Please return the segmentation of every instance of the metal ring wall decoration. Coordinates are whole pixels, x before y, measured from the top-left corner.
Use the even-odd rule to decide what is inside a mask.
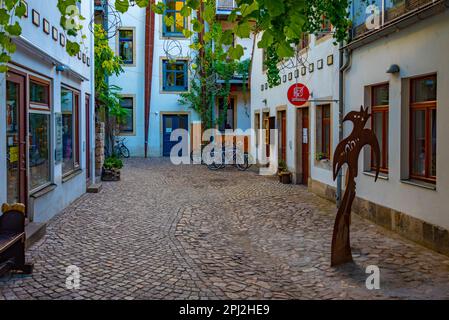
[[[102,3],[103,9],[103,13],[106,13],[103,18],[103,19],[107,21],[107,25],[105,29],[106,35],[106,39],[111,39],[115,37],[118,33],[119,29],[122,27],[122,23],[120,15],[113,5],[110,4],[109,1],[103,1]],[[94,27],[96,14],[94,14],[89,24],[89,29],[91,33],[94,33]]]

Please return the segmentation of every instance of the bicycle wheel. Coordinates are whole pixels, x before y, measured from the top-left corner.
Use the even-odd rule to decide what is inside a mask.
[[[130,152],[128,148],[126,146],[122,145],[120,148],[120,152],[123,157],[125,158],[129,158],[130,156]]]
[[[249,163],[248,154],[246,153],[240,157],[242,157],[244,158],[239,160],[241,161],[236,161],[236,167],[241,171],[246,171],[249,167]]]

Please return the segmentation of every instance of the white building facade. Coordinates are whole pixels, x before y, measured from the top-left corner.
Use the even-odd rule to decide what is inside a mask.
[[[308,35],[303,41],[296,57],[280,66],[281,85],[272,88],[268,86],[266,71],[264,65],[264,49],[255,49],[251,78],[251,116],[252,128],[264,130],[273,129],[278,129],[278,159],[284,161],[292,175],[294,183],[308,185],[312,185],[314,180],[327,184],[333,185],[331,167],[332,151],[338,142],[338,126],[333,125],[338,122],[338,48],[333,44],[334,40],[329,29],[317,35]],[[309,89],[311,96],[309,100],[299,107],[290,103],[287,94],[290,87],[296,84],[303,84]],[[259,134],[256,145],[276,144],[267,132],[265,141],[261,141],[263,135]],[[257,158],[256,150],[252,150],[253,157]]]
[[[110,40],[110,45],[122,59],[124,71],[119,77],[111,77],[109,82],[122,88],[122,106],[130,111],[128,119],[121,129],[119,136],[124,137],[126,146],[131,150],[131,156],[137,157],[148,156],[152,157],[169,156],[171,149],[177,142],[169,140],[171,133],[177,129],[188,129],[190,138],[200,138],[201,126],[201,119],[198,113],[189,107],[180,103],[180,94],[189,90],[191,83],[191,73],[192,53],[189,47],[192,43],[192,39],[183,37],[182,29],[190,27],[190,18],[184,18],[180,15],[180,11],[184,4],[184,0],[168,0],[164,2],[167,8],[164,15],[152,14],[147,9],[136,6],[130,7],[126,13],[120,14],[121,26],[115,37]],[[249,93],[242,92],[240,84],[231,86],[237,90],[231,90],[231,105],[228,109],[228,114],[225,120],[227,128],[247,130],[250,126],[250,108]],[[245,58],[251,57],[252,41],[248,40],[238,40],[245,46]],[[168,27],[164,24],[164,16],[168,14],[174,17],[176,25]],[[220,7],[220,1],[217,1],[217,11]],[[147,140],[147,151],[144,150]],[[113,5],[114,1],[108,2]]]
[[[447,58],[449,47],[449,18],[448,1],[378,1],[377,5],[385,11],[380,10],[380,28],[372,30],[367,29],[363,19],[356,12],[364,12],[365,4],[356,1],[353,8],[354,24],[353,40],[347,45],[350,62],[344,77],[345,92],[344,97],[345,113],[358,109],[363,105],[370,108],[372,118],[368,125],[375,130],[381,149],[381,178],[375,183],[372,171],[371,152],[368,148],[360,157],[359,169],[364,171],[357,179],[357,199],[355,210],[370,219],[409,238],[445,254],[449,254],[449,174],[446,164],[449,160],[449,151],[447,141],[449,130],[446,122],[449,118],[449,64]],[[345,135],[350,133],[351,128],[345,125]]]
[[[72,57],[66,52],[66,40],[72,40],[60,26],[60,14],[56,6],[48,6],[46,1],[27,0],[27,16],[21,19],[22,35],[14,40],[18,50],[12,55],[8,73],[0,75],[0,155],[0,202],[20,202],[26,204],[28,221],[43,222],[48,220],[85,192],[87,187],[95,182],[94,167],[94,110],[93,58],[93,36],[88,30],[89,18],[83,22],[86,39],[79,55]],[[84,0],[78,9],[85,18],[93,17],[93,3]]]

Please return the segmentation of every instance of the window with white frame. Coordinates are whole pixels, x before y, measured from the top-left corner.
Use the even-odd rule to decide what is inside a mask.
[[[50,82],[45,80],[34,77],[30,77],[29,84],[29,139],[28,151],[29,167],[29,185],[30,191],[38,189],[47,185],[51,182],[51,151],[51,142],[50,138],[51,124],[50,86]]]

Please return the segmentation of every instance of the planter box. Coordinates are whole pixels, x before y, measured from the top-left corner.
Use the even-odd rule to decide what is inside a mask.
[[[291,173],[289,172],[280,172],[282,173],[278,173],[279,179],[280,182],[284,184],[291,184]]]
[[[120,170],[116,169],[105,169],[104,167],[102,168],[101,179],[103,181],[120,181]]]

